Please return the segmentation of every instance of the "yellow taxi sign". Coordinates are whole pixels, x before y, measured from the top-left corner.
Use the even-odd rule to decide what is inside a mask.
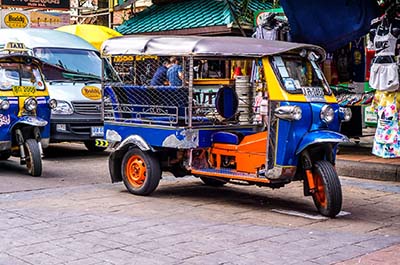
[[[24,43],[14,42],[8,42],[3,50],[10,51],[23,52],[28,51],[28,50],[25,45]]]
[[[34,86],[12,86],[12,89],[14,96],[33,96],[36,92],[36,87]]]

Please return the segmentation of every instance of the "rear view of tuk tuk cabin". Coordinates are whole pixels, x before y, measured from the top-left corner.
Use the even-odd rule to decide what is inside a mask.
[[[227,183],[242,183],[279,188],[294,180],[303,180],[305,195],[311,195],[320,213],[332,217],[340,212],[342,199],[340,182],[335,170],[335,148],[338,142],[347,141],[346,137],[338,133],[340,122],[349,119],[349,111],[339,107],[317,64],[325,55],[323,49],[311,45],[235,37],[178,37],[138,36],[115,38],[104,42],[101,55],[110,59],[119,72],[125,72],[123,84],[107,83],[103,86],[104,119],[106,138],[115,148],[109,159],[109,164],[112,181],[122,181],[132,194],[149,195],[158,185],[163,171],[170,171],[177,177],[192,175],[199,177],[206,185],[221,186]],[[181,83],[175,84],[167,80],[158,85],[151,84],[151,80],[158,67],[171,56],[178,61],[175,69],[181,69]]]

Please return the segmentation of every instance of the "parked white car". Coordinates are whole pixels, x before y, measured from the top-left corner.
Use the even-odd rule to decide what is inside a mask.
[[[92,151],[101,151],[105,148],[95,146],[95,140],[103,137],[104,132],[101,116],[101,88],[102,62],[98,52],[95,47],[79,37],[68,33],[54,30],[44,29],[0,29],[0,48],[4,47],[6,43],[11,42],[25,43],[23,44],[32,51],[33,55],[39,58],[44,62],[43,71],[49,91],[50,97],[57,100],[57,107],[52,110],[51,119],[51,127],[50,142],[75,141],[83,142],[88,149]],[[106,61],[104,72],[105,79],[118,81],[118,78],[111,66]]]

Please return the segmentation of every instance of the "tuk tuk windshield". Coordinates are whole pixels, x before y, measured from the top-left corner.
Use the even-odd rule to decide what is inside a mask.
[[[10,63],[6,62],[2,62],[0,65],[0,90],[12,90],[12,86],[34,86],[38,90],[44,90],[45,88],[39,68],[33,64],[26,65],[28,64],[16,63],[14,62]]]
[[[283,87],[287,92],[292,93],[305,93],[311,89],[318,90],[326,95],[330,95],[331,91],[322,71],[316,62],[300,56],[286,55],[282,55],[278,56],[272,56],[272,64],[273,66],[279,74]],[[319,91],[314,91],[315,93]]]
[[[88,81],[99,82],[101,81],[102,65],[102,60],[96,52],[91,50],[68,49],[62,48],[34,48],[34,54],[44,62],[43,70],[46,80],[51,81]],[[115,76],[108,71],[105,71],[105,78],[118,81]]]

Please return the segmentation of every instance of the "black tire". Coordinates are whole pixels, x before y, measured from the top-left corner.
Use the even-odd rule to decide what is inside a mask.
[[[26,165],[28,169],[28,173],[34,177],[41,176],[42,172],[42,160],[40,151],[38,143],[35,139],[27,139],[25,142],[25,147]]]
[[[106,150],[107,148],[108,147],[104,147],[96,146],[96,144],[95,140],[88,140],[90,141],[85,141],[84,144],[87,149],[91,152],[102,152]]]
[[[127,151],[123,158],[122,162],[121,171],[122,179],[128,191],[133,194],[138,195],[148,195],[152,193],[157,187],[161,178],[161,171],[160,164],[157,158],[149,152],[144,152],[137,148],[132,148]]]
[[[212,178],[208,177],[200,176],[200,178],[203,182],[205,185],[210,186],[217,187],[221,187],[225,185],[225,184],[229,181],[220,179]]]
[[[10,158],[11,156],[11,151],[3,151],[5,152],[1,152],[0,155],[0,160],[6,160]]]
[[[313,171],[313,176],[316,187],[316,191],[312,195],[314,202],[315,206],[322,215],[333,218],[341,211],[342,205],[342,195],[341,184],[338,176],[333,166],[330,162],[326,161],[318,161],[314,164]]]

